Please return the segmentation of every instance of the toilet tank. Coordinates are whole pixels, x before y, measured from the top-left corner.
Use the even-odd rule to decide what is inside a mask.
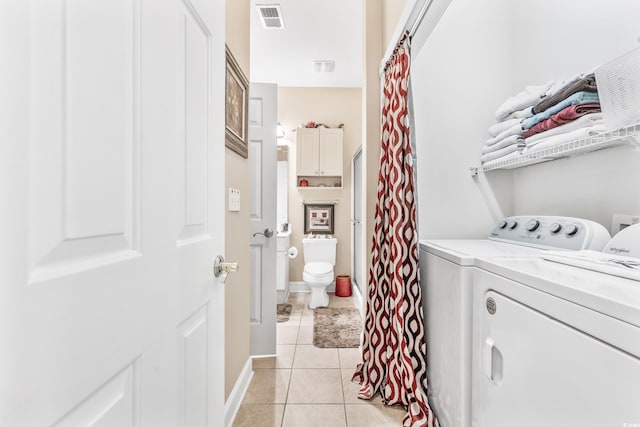
[[[303,252],[305,264],[312,262],[326,262],[335,265],[336,257],[337,238],[303,238]]]

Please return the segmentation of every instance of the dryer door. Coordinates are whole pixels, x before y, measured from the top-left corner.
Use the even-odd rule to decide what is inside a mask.
[[[496,292],[490,291],[484,295],[484,307],[473,307],[482,310],[481,331],[480,372],[474,372],[474,382],[479,381],[474,398],[474,425],[490,427],[532,427],[549,426],[578,427],[627,426],[640,424],[640,361],[637,356],[633,356],[578,330],[579,325],[568,325]],[[574,304],[548,296],[568,308]],[[640,331],[636,329],[635,339],[640,339]],[[600,318],[601,314],[589,311],[592,315]],[[617,331],[612,329],[611,334],[615,335]]]

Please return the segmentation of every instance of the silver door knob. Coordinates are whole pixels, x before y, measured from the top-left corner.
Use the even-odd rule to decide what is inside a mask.
[[[215,277],[219,277],[221,274],[225,274],[232,272],[236,272],[238,269],[238,262],[224,262],[223,256],[219,255],[215,258],[214,263],[213,272]]]
[[[267,228],[263,231],[265,232],[257,232],[253,234],[254,238],[256,235],[262,235],[268,238],[272,237],[274,233],[272,229],[271,228]]]

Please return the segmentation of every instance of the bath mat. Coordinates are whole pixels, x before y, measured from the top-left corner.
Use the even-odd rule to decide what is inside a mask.
[[[286,322],[289,320],[292,308],[291,304],[284,303],[282,304],[277,304],[277,323],[281,323]]]
[[[314,346],[321,348],[357,348],[360,344],[360,337],[362,330],[362,322],[359,311],[354,307],[342,308],[320,307],[314,310],[314,318],[313,341]]]

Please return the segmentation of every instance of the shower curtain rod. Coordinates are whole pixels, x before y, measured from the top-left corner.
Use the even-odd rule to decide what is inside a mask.
[[[430,8],[433,3],[433,0],[423,0],[424,2],[416,14],[416,5],[422,0],[417,0],[413,5],[411,9],[404,11],[403,16],[404,24],[400,33],[393,38],[397,41],[393,46],[389,46],[386,51],[379,69],[379,76],[382,76],[388,64],[396,53],[397,46],[402,42],[405,37],[413,37]]]

